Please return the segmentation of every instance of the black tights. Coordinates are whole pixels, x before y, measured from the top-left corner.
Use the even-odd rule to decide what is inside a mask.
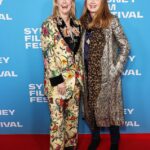
[[[111,141],[111,144],[118,144],[119,143],[120,135],[120,131],[119,126],[110,126],[109,129]],[[99,137],[100,131],[100,127],[96,127],[92,130],[92,134],[93,138],[97,139]]]
[[[111,138],[111,144],[118,144],[119,143],[120,135],[120,131],[119,126],[110,126],[109,129],[110,134]]]

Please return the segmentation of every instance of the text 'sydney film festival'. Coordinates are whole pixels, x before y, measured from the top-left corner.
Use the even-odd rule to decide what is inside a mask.
[[[42,54],[40,36],[42,23],[46,18],[52,14],[52,0],[27,0],[23,1],[15,0],[11,1],[5,0],[0,0],[0,24],[1,28],[0,33],[1,38],[0,45],[0,134],[48,134],[50,121],[49,111],[46,97],[44,97],[43,83],[44,73],[43,58]],[[109,7],[112,13],[118,16],[130,43],[131,50],[128,56],[128,61],[122,74],[125,123],[125,127],[120,128],[122,133],[150,133],[150,121],[149,117],[150,111],[149,107],[150,105],[150,97],[149,93],[150,85],[150,79],[149,58],[150,54],[149,47],[149,34],[148,32],[150,24],[149,17],[149,10],[148,8],[150,3],[148,1],[128,0],[109,0]],[[90,133],[89,129],[80,114],[79,131],[82,134]],[[81,15],[84,3],[84,0],[76,0],[76,9],[78,19]]]

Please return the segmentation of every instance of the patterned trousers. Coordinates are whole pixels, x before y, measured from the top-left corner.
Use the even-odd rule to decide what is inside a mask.
[[[49,102],[50,112],[51,117],[50,136],[50,150],[64,150],[65,147],[75,146],[75,147],[77,146],[78,136],[78,124],[79,106],[80,92],[80,88],[77,86],[75,86],[73,95],[69,100],[57,99],[51,99]]]

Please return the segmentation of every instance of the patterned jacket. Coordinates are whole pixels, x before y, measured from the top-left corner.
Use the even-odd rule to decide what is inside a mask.
[[[73,93],[75,82],[81,83],[79,84],[82,85],[82,78],[83,74],[81,62],[81,51],[77,49],[79,49],[80,40],[81,34],[81,29],[80,22],[75,19],[71,18],[73,38],[73,45],[69,46],[66,39],[67,39],[67,33],[64,26],[64,28],[63,29],[63,24],[64,24],[63,20],[59,17],[49,17],[43,24],[42,26],[41,39],[42,50],[44,58],[45,77],[44,78],[44,92],[47,97],[50,98],[56,99],[57,98],[63,99],[67,99],[71,97]],[[65,81],[66,87],[66,94],[64,95],[60,95],[57,90],[57,85]]]

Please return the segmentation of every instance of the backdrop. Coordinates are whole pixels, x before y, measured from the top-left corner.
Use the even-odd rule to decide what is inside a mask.
[[[48,134],[50,120],[47,100],[46,99],[43,94],[43,61],[40,40],[40,28],[42,23],[52,12],[52,0],[23,0],[25,1],[15,0],[11,1],[7,0],[0,0],[0,134]],[[145,0],[144,1],[136,0],[109,0],[109,6],[111,11],[119,17],[122,25],[131,45],[131,52],[128,58],[128,62],[123,74],[123,84],[124,110],[126,121],[126,126],[121,129],[122,133],[150,133],[150,121],[149,117],[150,111],[150,71],[149,67],[150,60],[149,37],[149,28],[150,24],[149,9],[150,2]],[[89,133],[89,130],[86,124],[80,117],[79,131],[83,134]],[[77,12],[77,16],[80,17],[84,1],[82,0],[76,0]]]

